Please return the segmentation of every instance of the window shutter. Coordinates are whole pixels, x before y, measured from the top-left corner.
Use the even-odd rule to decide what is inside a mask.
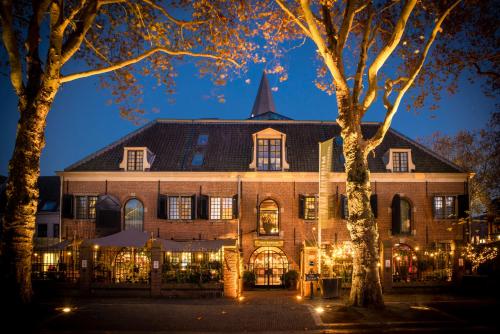
[[[370,197],[370,203],[372,212],[375,218],[379,217],[378,216],[378,207],[377,194],[372,194]]]
[[[191,219],[194,220],[196,219],[196,195],[192,195],[191,198]]]
[[[434,219],[436,217],[436,213],[435,198],[437,196],[432,196],[431,199],[432,215]]]
[[[70,194],[64,194],[63,197],[62,214],[63,218],[65,218],[74,219],[74,196]]]
[[[347,201],[347,197],[345,195],[341,195],[340,198],[340,214],[342,219],[346,219],[349,217],[346,217],[345,213]]]
[[[197,214],[199,219],[208,219],[208,207],[209,197],[206,195],[200,195],[198,198]]]
[[[299,217],[300,219],[304,219],[305,217],[305,198],[304,196],[299,194]]]
[[[166,211],[167,207],[167,196],[163,195],[158,195],[157,206],[157,218],[160,219],[167,219],[167,215]]]
[[[239,218],[238,203],[238,196],[237,194],[232,197],[232,219],[236,219]]]
[[[457,197],[458,203],[458,218],[466,218],[467,216],[467,211],[469,211],[469,206],[468,195],[466,194],[462,195],[458,195]]]
[[[400,234],[401,230],[401,212],[400,197],[397,193],[393,198],[392,203],[392,235],[395,235]]]

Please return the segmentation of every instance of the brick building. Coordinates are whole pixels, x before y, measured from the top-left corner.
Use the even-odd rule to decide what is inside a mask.
[[[131,229],[141,230],[161,239],[186,240],[239,239],[242,269],[256,272],[258,285],[280,285],[283,273],[293,268],[303,272],[317,271],[316,242],[320,231],[324,250],[335,252],[335,247],[348,252],[349,238],[346,223],[345,177],[339,126],[333,121],[295,121],[276,112],[268,82],[264,74],[250,118],[242,120],[156,120],[112,144],[59,172],[63,191],[62,238],[93,238]],[[384,280],[387,284],[404,274],[403,280],[416,264],[417,251],[425,249],[443,250],[451,255],[457,244],[464,240],[466,231],[461,223],[468,206],[468,173],[391,128],[382,143],[369,158],[373,193],[371,203],[376,216],[381,240]],[[331,178],[333,192],[328,201],[329,219],[317,231],[318,143],[334,137]],[[366,135],[373,135],[379,123],[365,123],[362,127]],[[401,272],[399,267],[404,266],[406,271]]]

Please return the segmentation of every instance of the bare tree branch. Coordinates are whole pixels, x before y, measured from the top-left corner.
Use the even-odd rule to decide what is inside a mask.
[[[28,95],[32,92],[36,92],[40,82],[40,78],[42,74],[42,66],[39,53],[40,37],[40,24],[46,11],[50,3],[50,0],[44,0],[42,1],[32,1],[33,11],[29,24],[28,32],[25,44],[27,52],[26,60],[27,84],[26,82]]]
[[[368,81],[369,87],[362,106],[366,111],[375,99],[377,92],[377,84],[378,78],[377,73],[391,55],[399,43],[404,32],[408,18],[412,12],[417,0],[408,0],[404,6],[400,17],[387,44],[381,50],[369,68],[368,73]]]
[[[360,58],[359,59],[354,82],[352,98],[353,102],[353,105],[357,105],[361,94],[364,73],[368,56],[368,49],[371,41],[370,36],[371,31],[371,27],[375,14],[373,10],[370,5],[370,13],[367,19],[365,24],[363,38],[361,44]],[[360,117],[362,117],[364,113],[360,113]]]
[[[292,18],[301,29],[302,29],[306,36],[307,36],[312,39],[311,33],[307,27],[302,23],[298,17],[293,14],[290,10],[282,1],[283,0],[275,0],[285,13]]]
[[[337,45],[337,35],[333,22],[330,12],[330,8],[326,5],[322,5],[323,23],[325,26],[326,33],[328,42],[328,47],[331,51],[332,53],[336,53]]]
[[[357,1],[355,0],[348,0],[345,11],[343,20],[340,27],[337,48],[337,54],[339,58],[342,58],[342,52],[344,48],[346,42],[356,13]]]
[[[20,59],[20,54],[13,26],[12,1],[8,0],[5,0],[0,2],[0,15],[2,30],[2,39],[8,55],[10,67],[10,79],[13,87],[17,95],[20,96],[24,95],[24,85],[22,75],[22,67]]]
[[[65,44],[63,45],[61,57],[61,64],[66,63],[74,54],[80,47],[87,32],[93,24],[95,17],[97,13],[97,1],[90,1],[81,11],[81,16],[79,17],[79,21],[76,28],[69,36]]]
[[[367,154],[381,143],[386,133],[390,127],[392,119],[395,114],[404,95],[411,86],[422,68],[431,46],[435,40],[438,33],[442,31],[441,25],[450,13],[462,0],[456,0],[441,16],[437,22],[427,42],[417,65],[413,72],[411,74],[409,78],[400,78],[396,81],[404,80],[406,82],[399,92],[393,104],[388,101],[388,97],[389,93],[386,92],[386,97],[384,102],[387,103],[388,109],[384,120],[373,137],[367,141],[367,150],[364,152]]]
[[[156,47],[136,57],[123,61],[117,63],[111,66],[68,75],[61,78],[61,83],[69,82],[78,79],[106,73],[117,70],[122,68],[136,63],[156,53],[165,53],[174,56],[180,56],[185,55],[194,57],[207,58],[218,60],[226,61],[231,63],[238,67],[242,66],[234,60],[229,58],[226,58],[209,54],[191,52],[189,51],[175,51],[162,47]]]
[[[61,30],[64,31],[65,31],[68,25],[73,21],[77,14],[79,14],[82,9],[85,5],[87,1],[88,0],[81,0],[78,5],[75,5],[75,6],[71,11],[68,16],[63,22],[61,26]]]
[[[344,75],[334,60],[334,55],[329,51],[321,34],[316,24],[315,19],[311,11],[310,4],[310,0],[301,0],[301,6],[303,10],[305,18],[309,28],[310,33],[310,37],[315,43],[318,48],[318,50],[330,72],[333,76],[334,82],[337,88],[347,92],[349,89],[347,82]]]
[[[494,79],[499,79],[500,77],[500,73],[492,71],[482,71],[478,63],[475,62],[471,64],[476,68],[476,70],[479,75],[483,75],[488,76]]]
[[[208,22],[204,20],[198,21],[186,21],[177,19],[170,14],[165,8],[157,4],[150,0],[141,0],[145,3],[158,10],[166,17],[171,21],[175,23],[180,26],[193,25],[204,24],[202,23]]]

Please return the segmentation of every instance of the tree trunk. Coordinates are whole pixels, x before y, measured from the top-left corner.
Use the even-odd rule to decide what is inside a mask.
[[[2,251],[2,285],[4,301],[16,304],[25,304],[30,302],[32,296],[31,273],[31,257],[33,249],[33,239],[38,201],[38,193],[37,181],[40,174],[40,156],[45,143],[44,134],[47,116],[58,88],[57,84],[53,83],[52,87],[47,86],[32,94],[38,97],[30,102],[24,96],[19,98],[19,105],[20,117],[18,124],[15,147],[9,166],[9,173],[7,185],[7,200],[3,222]]]
[[[371,210],[370,201],[371,190],[370,183],[370,174],[367,161],[367,155],[364,150],[360,124],[351,125],[342,130],[344,156],[347,180],[346,185],[349,214],[347,225],[353,245],[353,272],[351,290],[349,303],[353,306],[367,306],[384,307],[379,272],[379,238],[377,225]]]

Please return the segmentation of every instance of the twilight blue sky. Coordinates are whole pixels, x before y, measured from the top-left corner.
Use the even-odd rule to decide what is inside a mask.
[[[46,145],[41,158],[41,175],[51,175],[116,140],[137,128],[134,124],[119,117],[117,105],[109,105],[105,102],[110,99],[109,91],[101,89],[96,78],[86,78],[66,84],[59,92],[47,120],[46,137]],[[207,79],[198,78],[196,69],[191,64],[186,63],[178,67],[178,77],[174,103],[168,103],[169,97],[161,89],[153,90],[149,81],[144,82],[145,89],[144,106],[146,110],[159,109],[158,113],[150,112],[144,116],[148,119],[163,118],[191,119],[197,118],[245,119],[249,116],[265,64],[252,65],[246,75],[228,82],[225,87],[216,87]],[[447,134],[452,134],[462,129],[476,129],[484,126],[495,106],[495,100],[484,96],[477,85],[473,86],[463,79],[458,93],[454,95],[444,93],[439,110],[434,113],[436,117],[430,117],[431,113],[425,108],[418,113],[405,111],[404,104],[393,121],[393,127],[411,138],[415,138],[428,135],[438,130]],[[297,120],[334,120],[336,116],[336,105],[334,97],[318,90],[313,83],[315,74],[314,61],[314,53],[311,47],[307,45],[288,55],[289,80],[281,83],[276,76],[269,75],[270,85],[279,89],[273,93],[278,112]],[[15,140],[16,127],[18,119],[17,100],[8,78],[1,76],[0,81],[0,175],[6,175]],[[384,110],[379,102],[368,112],[364,120],[369,121],[382,121]],[[225,94],[226,103],[219,103],[216,98],[207,98],[219,94]]]

